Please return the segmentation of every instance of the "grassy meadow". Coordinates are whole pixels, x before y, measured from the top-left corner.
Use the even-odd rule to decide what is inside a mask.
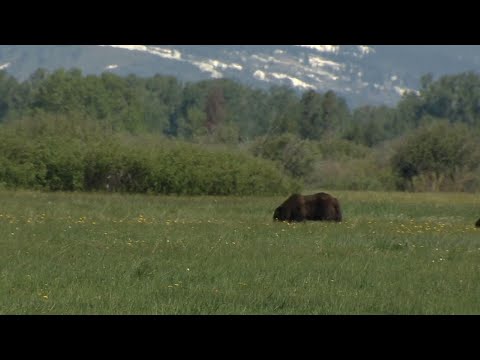
[[[0,190],[0,314],[480,314],[480,230],[473,225],[480,216],[479,195],[463,193],[395,193],[328,191],[340,200],[345,220],[341,223],[311,222],[298,224],[276,223],[272,221],[273,210],[288,196],[256,197],[191,197],[81,193],[50,193]]]

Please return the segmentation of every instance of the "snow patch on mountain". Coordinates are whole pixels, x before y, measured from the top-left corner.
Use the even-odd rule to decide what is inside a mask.
[[[165,58],[176,60],[182,60],[182,54],[178,50],[174,49],[166,49],[158,47],[142,45],[98,45],[101,46],[107,46],[117,48],[125,49],[134,51],[138,51],[145,52]]]
[[[281,79],[281,80],[285,79],[290,80],[293,86],[298,87],[300,87],[306,89],[314,89],[316,88],[312,85],[302,81],[300,79],[286,75],[287,74],[277,73],[271,73],[270,75],[277,79]]]
[[[311,72],[305,75],[310,78],[314,79],[318,82],[320,83],[325,80],[330,80],[335,81],[339,79],[339,77],[329,72],[322,69],[317,69],[313,72]]]
[[[412,92],[418,95],[420,94],[419,91],[412,89],[404,87],[396,86],[395,86],[392,88],[396,91],[395,92],[402,96],[407,93]]]
[[[371,53],[373,53],[376,51],[373,48],[365,45],[359,45],[357,46],[360,51],[363,55],[367,55]]]
[[[340,46],[338,45],[296,45],[296,46],[308,48],[321,52],[333,53],[338,54],[340,50]]]
[[[253,74],[254,77],[260,80],[264,81],[268,81],[268,78],[267,80],[266,76],[265,72],[264,72],[260,70],[256,70]]]
[[[258,61],[267,63],[270,62],[274,62],[275,60],[275,58],[270,56],[268,57],[263,57],[259,55],[254,54],[250,56],[252,57],[251,58]]]
[[[212,66],[216,68],[227,69],[234,69],[240,71],[244,68],[240,65],[236,63],[229,64],[221,62],[217,60],[209,60],[206,62],[212,65]]]
[[[223,76],[223,74],[217,70],[216,71],[215,65],[211,64],[213,63],[197,61],[192,61],[191,63],[199,68],[201,71],[205,72],[209,72],[213,78],[222,78]]]
[[[311,66],[315,68],[319,67],[328,66],[333,68],[336,70],[340,70],[342,67],[342,65],[336,62],[324,59],[324,58],[316,56],[310,56],[308,59]]]

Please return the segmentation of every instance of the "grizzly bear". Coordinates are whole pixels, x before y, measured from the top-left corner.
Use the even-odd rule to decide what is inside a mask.
[[[307,220],[327,220],[340,222],[342,219],[342,214],[339,202],[336,198],[324,192],[311,195],[307,195],[293,194],[283,203],[275,209],[273,219],[277,221],[286,221],[291,222],[295,221],[299,222]]]
[[[476,227],[480,227],[480,220],[479,218],[475,224]]]

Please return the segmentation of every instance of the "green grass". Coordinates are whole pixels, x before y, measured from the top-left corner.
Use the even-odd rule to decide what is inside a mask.
[[[345,221],[341,223],[310,222],[292,225],[272,222],[273,210],[287,197],[188,197],[104,194],[80,194],[0,191],[0,314],[480,314],[480,231],[472,225],[480,217],[477,194],[419,194],[331,191],[342,203]]]

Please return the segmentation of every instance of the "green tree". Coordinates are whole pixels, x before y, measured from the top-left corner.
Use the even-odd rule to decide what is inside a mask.
[[[345,130],[346,124],[350,122],[351,113],[344,99],[337,96],[334,92],[330,90],[325,93],[322,104],[323,106],[323,120],[325,131],[335,135],[343,133]]]
[[[209,90],[206,101],[205,109],[206,117],[206,121],[205,125],[209,134],[214,133],[217,128],[223,124],[224,124],[226,116],[225,100],[222,88],[218,86],[215,86]]]
[[[385,106],[376,107],[367,105],[355,109],[353,113],[352,120],[349,125],[348,129],[344,133],[344,138],[357,143],[371,147],[385,140],[393,138],[396,134],[396,130],[394,124],[394,110]]]
[[[15,106],[14,99],[15,94],[18,90],[19,85],[15,79],[7,74],[4,70],[0,70],[0,121],[1,123]]]
[[[301,137],[305,139],[318,140],[327,135],[335,135],[343,132],[350,118],[350,112],[343,98],[338,98],[332,90],[322,95],[312,90],[307,90],[302,96],[300,101],[301,113],[299,133]]]
[[[206,115],[203,109],[197,106],[191,106],[186,109],[186,114],[178,119],[178,130],[177,135],[181,138],[188,140],[193,140],[195,137],[207,135],[207,130],[205,126],[206,120]]]
[[[162,76],[157,74],[150,78],[146,79],[145,85],[146,93],[146,98],[144,104],[145,124],[150,131],[158,130],[167,135],[171,134],[173,126],[176,124],[177,109],[179,108],[181,102],[183,88],[176,78],[169,76]]]
[[[477,144],[479,139],[463,124],[450,124],[445,120],[436,119],[437,121],[417,129],[406,138],[397,149],[391,160],[392,168],[399,178],[398,188],[403,189],[414,189],[413,179],[418,176],[429,177],[431,190],[438,190],[443,180],[455,183],[457,175],[467,171],[471,171],[477,168],[480,155]]]
[[[425,113],[424,106],[424,99],[419,95],[415,93],[411,92],[406,92],[402,97],[401,101],[397,105],[394,115],[393,131],[395,135],[399,135],[404,132],[408,130],[417,128],[420,124],[420,120]]]
[[[269,102],[271,110],[271,124],[267,132],[269,134],[280,134],[289,133],[298,135],[299,131],[299,123],[301,114],[300,99],[293,89],[283,86],[274,86],[270,89],[269,98]]]

